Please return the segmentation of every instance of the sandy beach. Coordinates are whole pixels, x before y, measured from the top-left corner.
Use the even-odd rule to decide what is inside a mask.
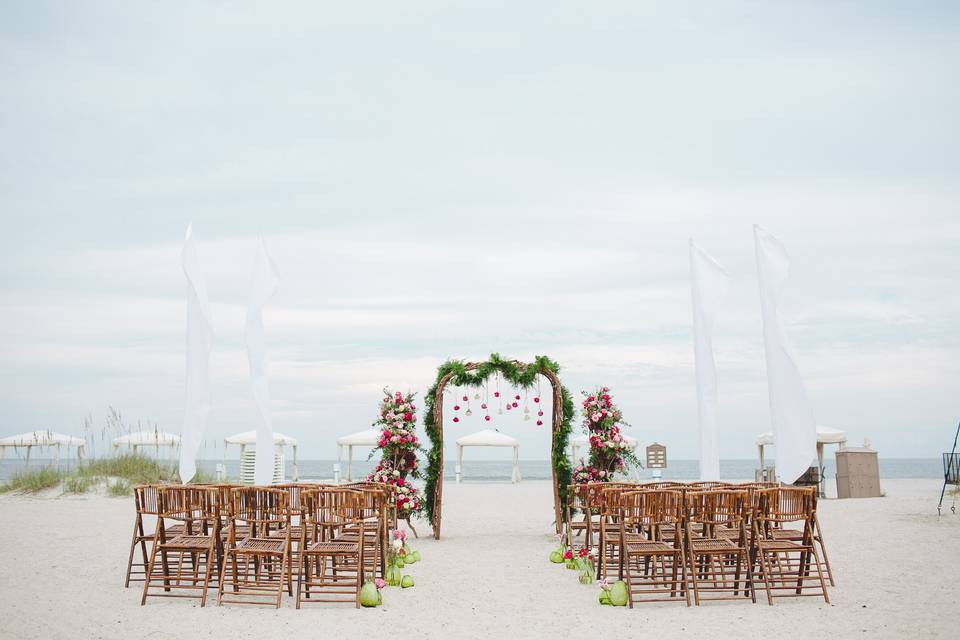
[[[552,546],[550,484],[546,482],[446,485],[444,538],[434,542],[425,523],[418,528],[422,538],[414,542],[424,560],[410,568],[417,585],[411,589],[386,589],[382,608],[367,611],[336,605],[296,610],[288,599],[282,609],[200,606],[187,601],[155,599],[140,607],[140,588],[123,589],[122,578],[133,514],[131,499],[99,497],[0,497],[0,565],[5,569],[0,591],[0,638],[165,638],[375,637],[401,624],[405,635],[422,638],[561,637],[577,632],[599,637],[764,638],[775,632],[781,638],[843,637],[900,638],[954,638],[956,631],[948,615],[960,605],[960,594],[955,585],[956,564],[960,559],[960,515],[935,515],[940,483],[929,480],[885,480],[886,498],[821,502],[821,519],[838,583],[830,592],[831,605],[813,598],[780,600],[773,606],[743,602],[710,603],[699,608],[668,604],[645,604],[631,610],[598,606],[598,587],[579,585],[575,573],[546,561]]]

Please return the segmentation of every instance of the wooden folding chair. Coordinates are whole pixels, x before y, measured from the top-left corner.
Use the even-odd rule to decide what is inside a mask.
[[[683,495],[680,491],[666,490],[642,490],[619,494],[621,551],[620,574],[627,584],[630,608],[638,600],[643,602],[664,601],[678,602],[680,596],[690,607],[690,597],[687,581],[684,535],[675,535],[672,543],[664,540],[661,534],[662,528],[669,527],[676,532],[682,530],[683,514]],[[632,535],[641,529],[648,532],[646,539],[637,539]]]
[[[745,527],[746,515],[749,509],[749,496],[746,490],[722,490],[687,491],[684,496],[685,512],[684,525],[686,538],[687,566],[695,604],[699,605],[702,599],[737,599],[749,593],[752,600],[756,602],[752,584],[752,576],[748,538]],[[709,598],[701,598],[706,593],[712,594]]]
[[[621,535],[620,518],[621,514],[619,498],[623,492],[636,490],[638,485],[631,483],[596,483],[597,499],[599,505],[600,517],[597,526],[599,536],[599,561],[597,565],[597,579],[619,575],[620,571],[620,557]],[[641,531],[629,532],[628,537],[635,536],[638,540],[643,537]]]
[[[364,498],[362,514],[365,523],[363,536],[359,536],[359,528],[354,524],[347,525],[339,535],[340,541],[364,540],[364,553],[365,569],[377,577],[385,578],[386,568],[386,549],[390,542],[390,524],[396,525],[395,495],[389,485],[383,483],[359,482],[343,486],[347,488],[361,492]]]
[[[817,486],[807,487],[782,487],[758,490],[758,503],[752,519],[752,557],[754,583],[763,582],[768,598],[768,604],[773,605],[773,597],[794,596],[822,596],[828,604],[829,598],[815,539],[815,508]],[[799,540],[783,539],[774,533],[790,523],[802,523],[802,532]],[[811,568],[815,569],[816,575],[811,577]]]
[[[160,488],[158,493],[159,511],[141,602],[144,606],[148,597],[186,597],[199,598],[201,607],[205,606],[208,590],[217,560],[217,549],[220,525],[216,492],[201,487],[174,486]]]
[[[221,570],[217,603],[258,604],[281,606],[284,584],[292,597],[292,570],[290,566],[290,539],[291,517],[288,505],[289,495],[285,490],[260,487],[238,487],[232,489],[229,514],[230,522]],[[250,532],[244,537],[237,536],[240,531]]]
[[[830,586],[835,586],[834,578],[826,549],[824,545],[822,532],[816,510],[818,499],[816,492],[813,499],[813,541],[818,546],[827,575]],[[797,542],[803,542],[803,529],[792,528],[785,526],[773,528],[771,532],[773,539]]]
[[[359,596],[364,577],[364,562],[366,515],[367,500],[363,492],[353,489],[328,487],[304,491],[301,495],[301,514],[302,530],[296,606],[299,610],[303,602],[354,602],[356,608],[360,606]],[[345,540],[343,533],[348,528],[353,529],[356,535],[349,535]]]
[[[605,483],[587,483],[576,485],[568,485],[567,498],[565,507],[566,523],[566,547],[573,548],[573,537],[583,534],[583,545],[589,548],[593,546],[594,531],[599,528],[599,523],[593,519],[601,514],[602,500],[602,489],[606,486]],[[578,514],[583,515],[581,520],[575,519]]]
[[[156,522],[145,523],[145,517],[160,518],[159,493],[160,485],[139,485],[134,487],[135,507],[136,512],[126,571],[124,587],[128,588],[131,582],[143,582],[147,572],[150,552],[147,545],[152,543],[155,536]],[[170,525],[167,529],[167,536],[182,532],[182,525]],[[140,551],[140,562],[135,558],[138,547]]]

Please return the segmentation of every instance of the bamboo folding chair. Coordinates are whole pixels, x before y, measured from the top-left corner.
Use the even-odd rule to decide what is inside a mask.
[[[216,493],[203,487],[173,486],[158,489],[159,514],[140,605],[145,605],[148,596],[161,597],[186,597],[199,598],[201,607],[205,606],[208,590],[217,560],[217,553],[220,525]],[[177,523],[169,527],[167,520]]]
[[[302,528],[296,606],[299,610],[303,602],[354,602],[356,608],[360,606],[359,596],[364,577],[364,550],[366,498],[361,490],[331,487],[304,491],[301,495],[302,514],[301,518]],[[348,527],[356,529],[357,535],[343,539],[343,533]]]
[[[565,507],[566,523],[566,546],[572,548],[574,537],[583,534],[584,538],[584,546],[589,548],[593,546],[593,533],[600,525],[594,521],[594,516],[598,516],[601,512],[602,500],[602,490],[607,483],[586,483],[577,485],[568,485],[567,498]],[[576,521],[575,518],[578,512],[583,515],[582,520]]]
[[[813,540],[819,549],[830,586],[835,586],[834,578],[826,549],[823,542],[823,537],[816,509],[818,500],[816,492],[813,498]],[[784,526],[772,528],[771,532],[773,539],[797,542],[802,542],[804,533],[803,529],[798,529]]]
[[[230,523],[221,570],[217,603],[252,604],[272,604],[278,609],[281,605],[284,584],[291,597],[293,577],[290,562],[290,541],[291,515],[288,507],[289,493],[285,490],[260,487],[238,487],[232,488],[229,513]],[[237,535],[245,526],[249,534],[242,538]]]
[[[660,532],[663,527],[669,527],[676,531],[680,529],[683,521],[683,495],[680,491],[664,490],[641,490],[619,494],[621,551],[620,574],[627,584],[630,608],[638,600],[645,602],[664,601],[678,602],[678,594],[690,607],[690,597],[687,580],[684,539],[684,535],[675,535],[672,543],[662,539]],[[631,534],[639,530],[649,531],[647,539],[638,539]]]
[[[621,513],[619,499],[620,495],[627,491],[634,491],[638,489],[638,485],[631,483],[596,483],[597,501],[599,505],[600,517],[597,524],[599,543],[599,561],[597,565],[597,579],[619,575],[621,538],[620,523]],[[642,534],[639,530],[630,533],[628,537],[643,538]]]
[[[386,568],[386,549],[389,544],[391,517],[392,523],[396,524],[395,497],[393,492],[387,484],[370,482],[359,482],[345,485],[345,487],[363,494],[363,506],[361,515],[365,523],[362,537],[356,524],[348,524],[339,535],[341,541],[364,540],[364,568],[378,577],[385,578]]]
[[[136,512],[127,565],[124,587],[129,587],[130,582],[143,582],[147,572],[150,552],[148,548],[148,543],[152,543],[155,537],[156,522],[153,527],[145,526],[144,516],[160,518],[159,493],[160,485],[139,485],[134,487],[135,507]],[[165,529],[168,536],[183,532],[183,525],[170,525]],[[138,547],[140,551],[140,562],[136,561],[136,551]]]
[[[794,596],[822,596],[827,604],[829,598],[815,539],[815,521],[816,487],[778,487],[758,491],[758,505],[752,519],[752,557],[754,583],[763,582],[767,594],[768,604],[773,605],[773,597]],[[802,533],[799,541],[775,537],[775,532],[787,523],[802,523]],[[815,569],[817,575],[811,576],[811,568]]]
[[[696,606],[700,604],[702,593],[723,594],[703,599],[738,599],[749,592],[752,601],[756,601],[752,583],[749,540],[745,528],[746,514],[749,509],[749,494],[743,490],[719,490],[687,491],[684,495],[685,515],[684,522],[687,556],[687,566]]]

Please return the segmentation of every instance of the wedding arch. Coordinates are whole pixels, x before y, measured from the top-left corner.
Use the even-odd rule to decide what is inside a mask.
[[[425,498],[427,514],[432,526],[435,539],[440,537],[442,513],[443,457],[443,394],[447,384],[464,387],[482,387],[492,375],[498,373],[507,381],[520,388],[529,389],[536,384],[538,376],[543,376],[550,382],[552,390],[551,433],[551,461],[556,531],[562,531],[564,512],[562,507],[571,478],[571,464],[566,455],[566,449],[572,426],[574,407],[571,397],[558,378],[560,367],[546,356],[538,356],[530,363],[503,359],[494,352],[486,362],[465,362],[454,360],[444,363],[438,370],[436,381],[424,398],[426,404],[425,425],[426,432],[431,441],[426,476]]]

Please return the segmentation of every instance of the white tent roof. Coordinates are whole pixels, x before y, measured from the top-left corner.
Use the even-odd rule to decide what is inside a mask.
[[[166,432],[145,430],[128,434],[114,439],[113,446],[125,445],[134,446],[178,446],[182,443],[179,436]]]
[[[382,431],[374,429],[369,429],[364,431],[342,436],[336,440],[339,446],[377,446]]]
[[[256,445],[256,430],[252,430],[226,437],[223,441],[227,444],[246,445]],[[274,440],[274,445],[281,446],[298,446],[298,441],[293,438],[277,432],[274,432],[273,436]]]
[[[575,447],[578,448],[589,446],[589,436],[582,434],[569,440],[570,444]],[[629,444],[631,448],[636,449],[638,441],[634,438],[625,434],[621,434],[621,438]]]
[[[817,444],[838,444],[845,443],[847,439],[845,432],[821,425],[817,425],[816,430]],[[756,445],[775,445],[773,432],[766,432],[757,436]]]
[[[51,446],[84,447],[84,439],[54,432],[48,431],[40,431],[28,432],[3,438],[0,438],[0,446],[7,447],[23,447],[38,446],[40,447]]]
[[[512,447],[519,446],[518,440],[498,431],[490,429],[486,429],[475,433],[464,436],[456,440],[456,446],[495,446]]]

